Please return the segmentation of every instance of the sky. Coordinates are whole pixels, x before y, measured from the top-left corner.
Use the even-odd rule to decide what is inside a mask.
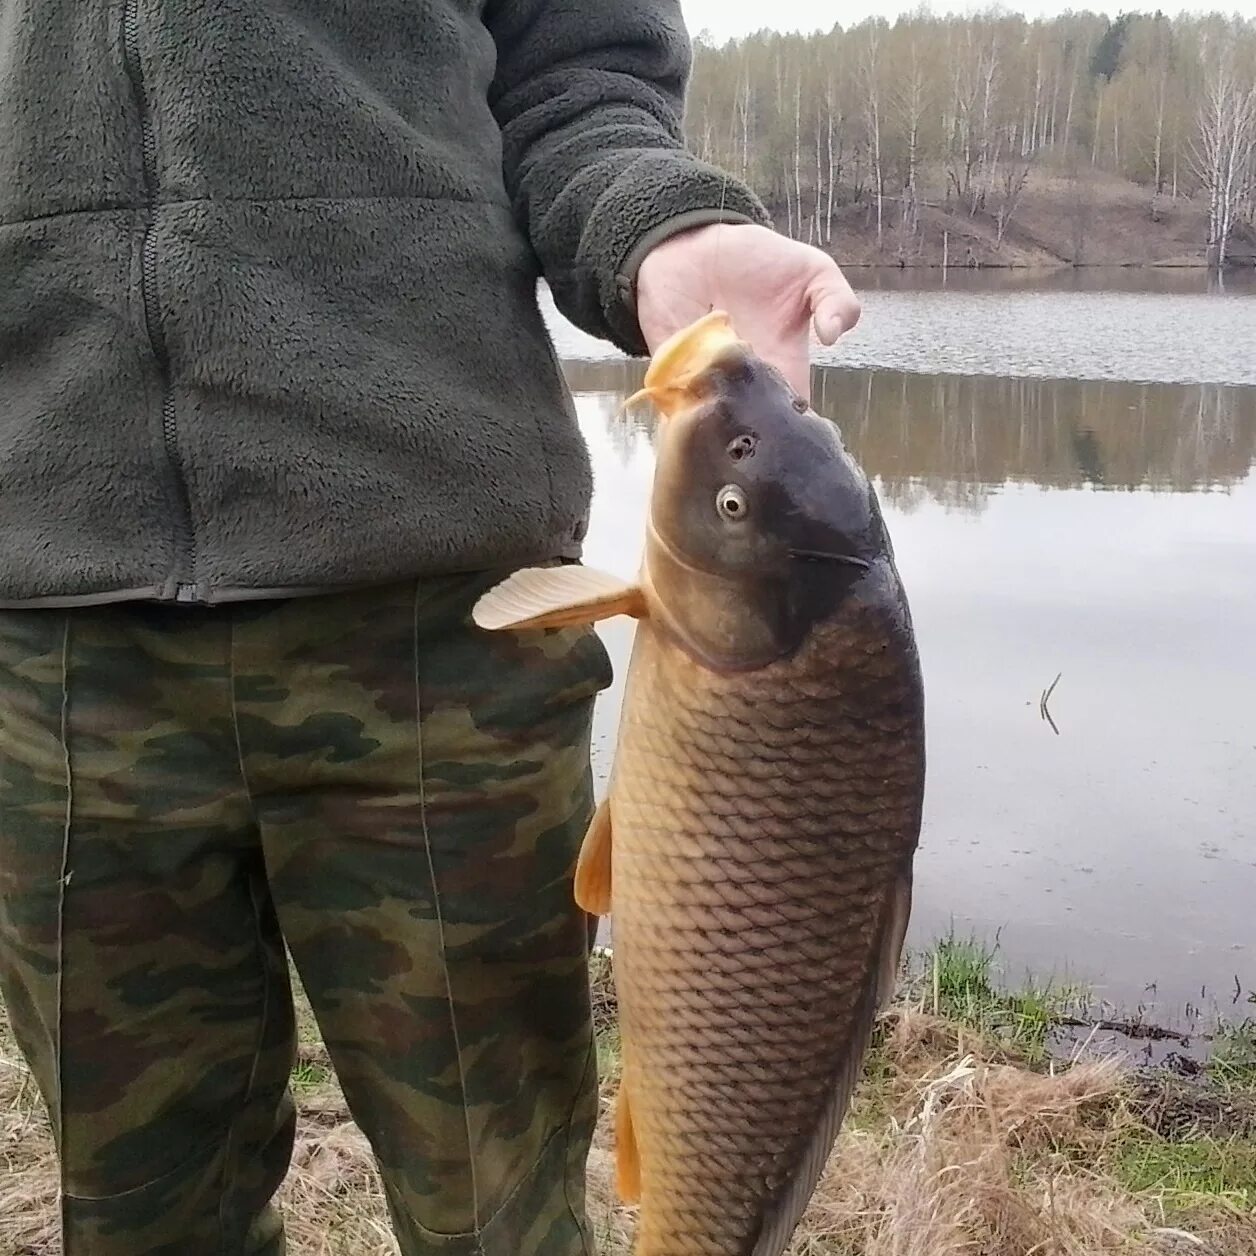
[[[922,6],[914,0],[680,0],[691,35],[707,29],[717,41],[740,36],[765,28],[787,31],[827,30],[840,21],[844,28],[875,14],[892,19]],[[1158,0],[1057,0],[1004,0],[1002,8],[1031,17],[1054,16],[1069,9],[1116,13],[1123,9],[1154,11],[1159,6],[1165,13],[1222,11],[1256,18],[1256,0]],[[923,7],[939,12],[964,12],[989,10],[993,4],[964,0],[927,0]]]

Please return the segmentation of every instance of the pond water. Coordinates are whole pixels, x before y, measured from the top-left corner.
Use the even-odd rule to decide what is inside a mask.
[[[915,618],[927,689],[929,773],[911,941],[922,946],[950,929],[998,940],[1008,974],[1080,980],[1116,1008],[1187,1028],[1214,1015],[1256,1015],[1247,999],[1256,986],[1256,386],[1256,295],[1195,293],[1200,309],[1183,315],[1184,292],[1081,292],[1065,286],[976,291],[985,276],[967,277],[967,294],[895,290],[896,275],[864,302],[865,365],[817,368],[813,403],[836,423],[880,492]],[[637,568],[653,463],[649,420],[618,415],[622,398],[639,385],[643,369],[570,327],[551,310],[551,323],[594,460],[597,484],[586,561],[626,575]],[[618,676],[598,711],[594,761],[602,781],[609,767],[632,627],[617,619],[602,627]],[[1001,328],[999,344],[987,345],[968,319],[967,297],[990,304],[982,328]],[[1041,302],[1037,322],[1010,312],[1024,299]],[[972,373],[956,372],[955,345],[963,345]],[[1039,698],[1058,676],[1047,722]],[[1084,329],[1109,341],[1100,360]]]
[[[832,347],[817,347],[813,359],[818,365],[1016,377],[1104,379],[1122,381],[1256,385],[1256,272],[1244,272],[1220,282],[1199,271],[1068,270],[1044,274],[1016,271],[851,271],[849,277],[861,295],[864,314],[856,328]],[[616,355],[611,347],[583,334],[558,317],[547,294],[543,298],[561,355],[584,359]]]

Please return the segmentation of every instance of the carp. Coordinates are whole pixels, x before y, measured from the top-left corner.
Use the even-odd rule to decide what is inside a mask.
[[[787,1248],[835,1144],[878,1012],[895,986],[909,913],[925,777],[923,688],[910,611],[875,492],[830,421],[821,418],[737,336],[727,316],[717,310],[674,335],[653,355],[641,394],[658,410],[657,457],[640,576],[630,582],[578,565],[522,569],[482,595],[472,616],[485,629],[518,631],[590,623],[619,614],[637,619],[609,788],[585,837],[574,874],[576,900],[592,915],[610,915],[622,1048],[622,1080],[616,1101],[616,1187],[622,1200],[639,1204],[635,1256],[779,1256]]]

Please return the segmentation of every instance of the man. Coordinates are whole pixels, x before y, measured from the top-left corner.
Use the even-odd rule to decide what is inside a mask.
[[[287,1168],[295,1120],[287,1085],[295,1045],[285,943],[308,993],[350,1106],[376,1153],[402,1252],[555,1256],[589,1251],[582,1177],[596,1101],[586,968],[587,926],[572,904],[570,873],[591,805],[589,730],[593,698],[609,681],[606,655],[592,631],[483,635],[468,623],[475,597],[515,565],[578,560],[591,489],[586,456],[534,296],[539,272],[574,322],[636,355],[717,303],[805,391],[809,327],[831,343],[859,314],[833,262],[771,233],[751,192],[682,151],[679,125],[690,52],[675,0],[375,0],[370,4],[265,0],[0,0],[0,911],[0,975],[12,1025],[46,1100],[60,1156],[65,1256],[232,1256],[283,1251],[282,1224],[270,1201]]]

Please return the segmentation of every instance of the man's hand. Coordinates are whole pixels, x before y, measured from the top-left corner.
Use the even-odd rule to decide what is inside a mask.
[[[726,310],[738,335],[750,343],[758,356],[779,369],[802,397],[810,399],[809,333],[813,325],[819,342],[829,346],[859,321],[860,303],[837,265],[827,254],[757,225],[718,225],[703,226],[674,236],[649,252],[638,269],[636,303],[640,328],[651,352],[673,333],[714,309]]]

